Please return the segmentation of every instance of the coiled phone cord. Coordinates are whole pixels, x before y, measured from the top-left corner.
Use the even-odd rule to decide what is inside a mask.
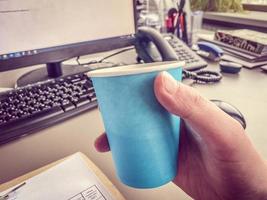
[[[219,82],[222,78],[222,77],[221,73],[213,71],[205,70],[201,70],[193,72],[191,71],[183,70],[183,79],[191,79],[197,81],[195,82],[206,83],[214,83]]]

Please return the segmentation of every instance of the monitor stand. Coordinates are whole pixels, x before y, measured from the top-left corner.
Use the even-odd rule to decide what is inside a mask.
[[[16,87],[20,87],[35,83],[44,81],[68,75],[86,72],[89,71],[89,68],[87,67],[75,65],[62,65],[61,61],[56,63],[47,63],[46,66],[26,73],[23,75],[17,80]]]

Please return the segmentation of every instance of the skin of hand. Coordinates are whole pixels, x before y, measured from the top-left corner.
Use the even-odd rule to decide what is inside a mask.
[[[193,131],[189,131],[185,127],[185,122],[181,126],[178,165],[178,173],[173,182],[194,199],[212,200],[219,199],[248,200],[267,199],[267,162],[259,154],[256,150],[242,127],[238,122],[218,108],[217,106],[200,95],[192,88],[176,81],[166,72],[162,72],[156,78],[154,84],[154,91],[157,98],[163,107],[171,113],[180,116]],[[95,140],[95,148],[100,152],[104,152],[109,151],[109,146],[106,134],[103,134]]]

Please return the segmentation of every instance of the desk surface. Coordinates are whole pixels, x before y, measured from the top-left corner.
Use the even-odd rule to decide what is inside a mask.
[[[152,199],[156,200],[167,199],[167,200],[178,199],[184,200],[191,199],[172,183],[156,189],[150,190],[138,190],[130,188],[120,183],[116,177],[114,167],[110,153],[97,153],[93,144],[95,139],[104,129],[100,114],[97,108],[86,113],[57,125],[8,144],[0,146],[0,183],[2,183],[31,171],[52,162],[62,158],[78,151],[82,152],[88,156],[107,176],[116,186],[126,198],[128,200]],[[239,108],[244,115],[247,121],[247,133],[251,138],[257,148],[266,159],[267,157],[267,148],[266,144],[267,138],[267,128],[263,125],[267,124],[267,74],[262,73],[259,69],[251,70],[243,69],[239,75],[230,75],[226,74],[220,83],[211,85],[193,85],[200,93],[210,99],[220,99],[229,102]],[[22,70],[0,73],[0,86],[4,86],[9,87],[12,82],[11,77],[15,78],[24,71]],[[214,64],[209,66],[210,69],[218,70],[218,66]],[[9,83],[3,77],[9,77]]]

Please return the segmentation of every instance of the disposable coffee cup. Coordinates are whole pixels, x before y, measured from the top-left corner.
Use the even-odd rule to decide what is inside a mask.
[[[183,63],[179,62],[161,62],[156,63],[133,65],[111,68],[95,70],[88,73],[93,83],[97,98],[98,103],[111,149],[113,160],[115,164],[116,172],[122,183],[135,188],[153,188],[161,186],[173,180],[177,173],[180,118],[169,113],[160,105],[155,96],[154,91],[154,81],[159,72],[166,71],[170,73],[177,81],[181,81],[182,77],[182,69]]]

